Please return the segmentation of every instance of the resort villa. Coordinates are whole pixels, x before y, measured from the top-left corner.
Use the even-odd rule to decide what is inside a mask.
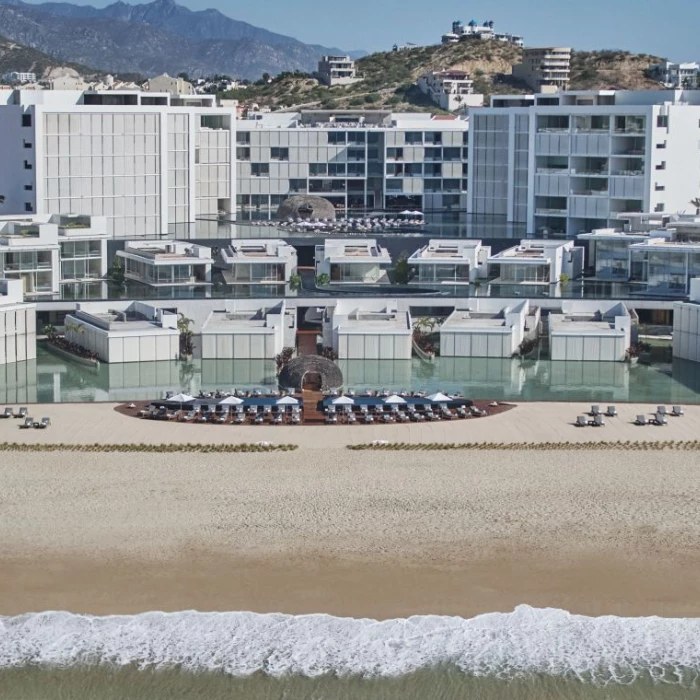
[[[621,362],[625,360],[627,351],[631,344],[632,318],[624,303],[580,300],[563,300],[561,313],[549,313],[549,331],[550,357],[553,360],[574,361]]]
[[[689,294],[692,279],[700,275],[700,243],[685,243],[659,238],[651,238],[643,242],[630,245],[630,282],[639,283],[644,293],[653,294],[685,296]]]
[[[101,361],[111,363],[170,361],[178,359],[180,334],[177,328],[178,315],[176,310],[161,308],[148,303],[136,302],[97,302],[79,303],[75,312],[66,316],[65,325],[65,336],[68,341],[75,343],[96,354]]]
[[[410,311],[399,311],[397,300],[371,299],[344,300],[326,308],[323,320],[323,333],[324,345],[333,348],[340,360],[410,360],[412,355],[412,323]]]
[[[221,249],[219,262],[225,282],[234,285],[263,285],[276,284],[283,285],[289,282],[291,276],[297,273],[297,253],[295,248],[283,240],[268,240],[262,239],[242,240],[234,239],[228,247]]]
[[[430,72],[425,74],[418,81],[418,87],[425,94],[437,105],[441,108],[448,111],[464,111],[469,107],[483,107],[484,96],[480,94],[474,94],[473,87],[473,81],[467,72],[456,70],[444,70],[446,71]]]
[[[696,278],[691,281],[689,302],[678,302],[674,306],[673,351],[674,357],[700,363],[700,278]]]
[[[507,249],[488,258],[488,276],[491,284],[555,284],[565,279],[574,279],[580,277],[583,271],[584,248],[575,246],[573,241],[551,240],[527,240],[521,240],[519,245]]]
[[[529,301],[525,300],[516,304],[505,304],[501,299],[477,298],[464,301],[445,321],[440,327],[440,357],[473,357],[510,358],[517,352],[522,342],[527,339],[534,339],[539,335],[540,317],[540,309],[530,305]]]
[[[0,279],[0,365],[30,360],[36,358],[36,305],[23,302],[23,296],[22,281],[15,279]]]
[[[380,246],[375,239],[326,239],[324,243],[315,247],[315,265],[317,277],[323,275],[327,275],[331,284],[386,284],[390,282],[386,271],[392,262],[388,251]]]
[[[473,239],[437,239],[429,241],[427,245],[413,253],[408,260],[409,266],[416,272],[410,282],[414,284],[468,284],[487,277],[487,262],[491,254],[490,247],[482,246],[481,241]]]
[[[118,251],[117,255],[123,262],[126,278],[152,287],[175,286],[199,286],[211,284],[212,257],[211,248],[180,241],[128,241],[125,245],[125,249]]]

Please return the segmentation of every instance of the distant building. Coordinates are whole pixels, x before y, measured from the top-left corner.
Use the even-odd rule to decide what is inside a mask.
[[[478,107],[483,106],[484,98],[482,94],[473,94],[473,81],[465,71],[451,70],[437,72],[427,73],[419,79],[418,86],[422,92],[428,96],[436,105],[447,111],[464,111],[469,107]]]
[[[379,245],[375,239],[326,239],[323,245],[316,246],[315,257],[316,275],[328,275],[330,284],[389,284],[387,270],[391,263],[391,258],[388,251]]]
[[[117,256],[122,259],[126,278],[154,287],[189,286],[207,286],[211,284],[212,254],[209,248],[182,241],[161,241],[129,241],[125,243],[125,249],[117,252]]]
[[[88,84],[79,76],[65,75],[49,80],[48,85],[50,90],[64,90],[83,91],[88,89]]]
[[[36,358],[36,305],[23,302],[23,286],[21,280],[13,279],[3,279],[0,273],[0,365],[30,360]]]
[[[461,21],[453,22],[451,31],[442,36],[442,44],[458,43],[460,41],[472,38],[483,40],[495,40],[515,45],[521,47],[525,44],[522,36],[513,35],[508,33],[498,33],[494,31],[494,21],[488,21],[480,24],[473,19],[465,26]]]
[[[675,63],[670,61],[666,61],[654,67],[653,72],[658,79],[668,88],[695,89],[698,87],[698,79],[700,72],[700,66],[697,62]]]
[[[534,90],[541,93],[553,92],[568,89],[570,77],[571,48],[551,47],[549,48],[529,48],[524,50],[521,63],[513,66],[513,76],[524,81]]]
[[[329,86],[344,85],[348,85],[358,81],[355,63],[349,56],[343,56],[325,55],[319,62],[318,67],[317,76],[320,81]]]
[[[3,75],[2,78],[5,82],[12,84],[34,83],[38,80],[36,74],[32,72],[20,72],[12,71],[14,72],[9,72]]]
[[[195,94],[195,89],[192,84],[180,77],[171,77],[166,73],[150,79],[144,84],[143,89],[150,92],[167,93],[174,95],[191,95]]]

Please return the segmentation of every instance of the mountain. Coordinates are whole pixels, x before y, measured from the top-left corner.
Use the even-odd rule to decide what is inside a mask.
[[[15,71],[22,72],[34,72],[39,79],[54,69],[61,68],[71,68],[83,75],[94,72],[84,66],[77,64],[61,62],[50,56],[34,49],[18,44],[0,35],[0,75]]]
[[[228,17],[217,10],[192,11],[172,0],[159,0],[139,5],[130,5],[120,0],[102,9],[63,2],[31,4],[16,0],[0,0],[0,27],[8,38],[65,60],[83,63],[111,72],[135,72],[150,75],[167,72],[173,75],[183,71],[194,77],[219,73],[244,78],[257,79],[265,72],[272,74],[293,70],[311,71],[315,69],[320,56],[325,53],[339,53],[339,49],[305,44],[293,38],[275,33]]]

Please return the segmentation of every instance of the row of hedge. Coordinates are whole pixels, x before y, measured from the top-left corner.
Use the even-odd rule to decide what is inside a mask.
[[[692,441],[626,441],[604,442],[558,442],[494,443],[400,443],[358,444],[348,445],[348,449],[357,451],[370,450],[399,451],[433,451],[462,450],[483,451],[487,450],[506,451],[568,451],[572,450],[589,451],[633,450],[642,451],[648,450],[657,451],[669,450],[682,451],[700,451],[700,440]]]
[[[179,444],[66,444],[32,444],[10,443],[0,443],[0,452],[63,452],[144,453],[148,452],[155,453],[236,453],[290,451],[296,450],[299,446],[292,444]]]

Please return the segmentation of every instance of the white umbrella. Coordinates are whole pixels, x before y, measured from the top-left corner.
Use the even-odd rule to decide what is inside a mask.
[[[395,394],[391,396],[390,396],[384,400],[384,403],[389,404],[406,404],[406,400],[401,397]]]
[[[182,393],[171,397],[166,401],[173,402],[182,404],[187,403],[193,402],[195,400],[194,397]]]
[[[355,401],[351,398],[346,396],[341,396],[330,402],[334,405],[354,405]]]
[[[438,392],[438,393],[428,396],[428,399],[436,403],[443,403],[451,400],[450,398],[442,393]]]
[[[243,400],[235,396],[230,396],[219,402],[219,405],[228,405],[226,406],[235,405],[239,405],[244,403]]]
[[[401,212],[400,211],[400,215],[405,216],[413,215],[414,213],[414,212],[409,210],[405,210]]]
[[[299,401],[296,399],[290,396],[286,396],[276,401],[276,405],[298,405]]]

